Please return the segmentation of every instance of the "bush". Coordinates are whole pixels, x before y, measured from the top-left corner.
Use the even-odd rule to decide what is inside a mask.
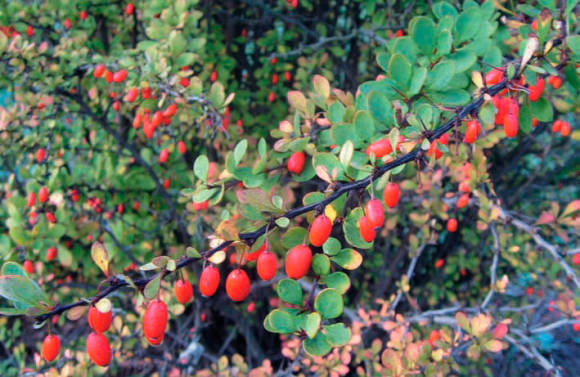
[[[578,104],[580,40],[574,2],[498,2],[284,1],[199,2],[195,0],[135,2],[43,1],[0,4],[0,137],[1,159],[0,254],[4,262],[0,274],[0,371],[3,376],[45,375],[319,375],[324,376],[571,375],[578,362],[578,237],[580,205],[577,178],[579,132],[574,129]]]

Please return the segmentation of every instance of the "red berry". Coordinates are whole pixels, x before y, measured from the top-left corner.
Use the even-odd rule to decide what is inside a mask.
[[[51,212],[46,212],[45,215],[46,219],[51,223],[56,223],[56,219],[54,214]]]
[[[219,285],[220,279],[220,275],[219,271],[216,267],[212,265],[208,265],[203,269],[199,282],[199,287],[200,291],[203,296],[209,297],[215,294]]]
[[[452,218],[448,220],[447,225],[447,230],[450,232],[454,232],[457,230],[458,224],[457,220],[454,218]]]
[[[469,199],[469,194],[467,193],[465,193],[458,198],[457,203],[457,208],[459,209],[463,208],[468,205]]]
[[[88,322],[90,327],[95,331],[99,333],[105,332],[109,329],[112,322],[112,309],[106,312],[102,312],[95,306],[91,306],[89,309],[88,318]]]
[[[245,257],[246,261],[252,261],[257,260],[262,253],[266,250],[266,245],[264,242],[261,247],[257,250],[251,253],[247,254],[246,255]]]
[[[289,158],[287,163],[287,167],[290,172],[295,174],[299,174],[303,171],[305,164],[305,162],[306,158],[304,153],[302,152],[294,152]]]
[[[272,75],[272,79],[271,81],[273,85],[276,85],[278,83],[279,77],[277,73],[275,73]]]
[[[180,85],[182,85],[184,87],[189,87],[190,83],[190,80],[188,78],[184,77],[183,76],[180,80]]]
[[[479,121],[475,120],[472,120],[467,123],[465,136],[463,141],[469,144],[470,144],[476,141],[481,128]]]
[[[115,112],[119,112],[120,108],[120,102],[118,101],[116,101],[114,102],[112,107]]]
[[[210,75],[210,80],[213,84],[213,82],[217,81],[218,77],[218,75],[217,71],[212,71],[212,73]]]
[[[284,74],[285,80],[286,82],[290,82],[291,80],[291,73],[288,71],[287,70]]]
[[[60,348],[60,342],[59,337],[53,334],[50,334],[45,337],[42,345],[41,354],[44,359],[48,362],[52,361],[58,356]]]
[[[209,205],[209,200],[205,200],[207,201],[199,202],[193,202],[192,207],[194,210],[198,211],[208,209]]]
[[[458,188],[460,192],[468,193],[470,192],[470,188],[468,183],[465,181],[464,181],[459,184]]]
[[[290,278],[295,279],[299,279],[305,276],[310,268],[312,258],[312,254],[311,250],[308,246],[304,245],[297,245],[290,250],[287,254],[285,264],[285,269],[286,273]]]
[[[550,83],[554,89],[556,89],[560,88],[563,82],[561,77],[557,76],[549,76],[554,78],[548,83]]]
[[[141,90],[141,96],[145,99],[147,99],[151,98],[152,91],[151,87],[142,87]]]
[[[137,201],[136,200],[133,204],[133,209],[134,211],[138,211],[140,207],[140,203]]]
[[[432,330],[429,336],[429,337],[428,341],[431,347],[433,347],[433,344],[441,338],[439,331],[435,330]]]
[[[365,210],[365,214],[368,220],[373,228],[378,228],[383,226],[384,222],[384,210],[381,203],[379,199],[371,199],[366,205]]]
[[[400,198],[400,189],[397,183],[390,183],[386,185],[386,186],[383,193],[383,198],[385,203],[387,207],[392,208],[394,208],[397,204]]]
[[[80,18],[81,20],[85,20],[87,17],[87,12],[86,10],[82,10],[80,13]]]
[[[486,85],[494,85],[498,83],[504,79],[504,74],[503,70],[496,68],[494,68],[485,75],[485,81]]]
[[[332,229],[332,222],[326,215],[322,214],[315,218],[311,225],[309,233],[309,238],[311,245],[319,247],[323,245],[329,237],[331,233]]]
[[[277,57],[272,57],[270,60],[270,64],[273,65],[275,65],[276,64],[278,60]]]
[[[108,84],[109,82],[109,84],[113,82],[114,75],[111,71],[107,71],[105,74],[105,79]]]
[[[72,25],[70,19],[68,18],[66,18],[64,22],[64,26],[66,29],[70,29]]]
[[[170,118],[174,116],[178,109],[176,104],[171,104],[163,111],[162,115],[165,117]]]
[[[169,156],[169,152],[167,149],[163,149],[160,153],[159,158],[159,163],[163,164],[163,163],[167,162]]]
[[[171,182],[170,179],[166,178],[163,182],[163,185],[164,189],[168,190],[171,186]]]
[[[139,94],[139,90],[135,87],[134,87],[130,89],[125,97],[125,101],[132,103],[133,102],[137,99]]]
[[[536,81],[536,85],[532,86],[529,86],[529,97],[530,101],[534,102],[538,100],[541,96],[543,92],[545,85],[544,79],[542,77],[538,77]]]
[[[532,127],[536,127],[537,126],[539,122],[537,118],[532,118]]]
[[[143,328],[145,337],[150,344],[157,345],[163,341],[168,318],[168,312],[166,304],[162,301],[157,299],[150,302],[145,312],[143,323]]]
[[[174,289],[174,293],[177,301],[183,304],[188,303],[192,299],[193,295],[193,289],[191,283],[182,279],[180,279],[175,282]]]
[[[132,15],[134,12],[135,7],[133,3],[128,3],[125,9],[125,14],[128,15]]]
[[[27,202],[27,206],[30,207],[34,206],[34,205],[36,201],[36,194],[34,192],[30,192],[28,196]]]
[[[571,126],[569,122],[562,122],[561,128],[561,132],[562,136],[566,136],[565,137],[569,135],[571,131]]]
[[[393,152],[392,146],[388,138],[384,138],[386,139],[381,139],[370,144],[366,149],[366,154],[370,156],[372,153],[377,159],[383,157]]]
[[[359,228],[360,234],[362,239],[367,242],[371,242],[375,239],[376,235],[376,232],[373,225],[370,221],[367,216],[364,215],[360,218],[359,223]]]
[[[113,79],[114,82],[119,83],[123,82],[126,78],[127,76],[127,72],[125,69],[121,69],[114,74]]]
[[[251,301],[253,302],[251,302],[247,305],[246,309],[248,313],[253,313],[253,312],[255,309],[255,302]]]
[[[257,263],[257,272],[259,277],[263,280],[271,280],[275,275],[277,271],[278,265],[277,259],[274,253],[268,250],[262,253],[258,256]]]
[[[251,286],[250,280],[247,274],[244,270],[240,269],[235,269],[228,274],[226,281],[226,292],[228,296],[232,300],[236,302],[242,301],[249,295]]]
[[[504,123],[504,132],[506,136],[506,137],[511,138],[516,136],[518,132],[519,122],[518,124],[518,119],[516,115],[510,113],[505,116]]]
[[[121,203],[122,204],[118,204],[117,208],[117,212],[120,214],[123,214],[124,212],[124,205]]]
[[[552,126],[552,131],[553,133],[557,133],[561,131],[563,121],[559,120],[554,121],[553,125]]]
[[[105,366],[109,365],[112,356],[111,349],[109,342],[104,334],[95,332],[91,332],[88,336],[86,340],[86,346],[87,352],[89,356],[93,363],[99,366]]]
[[[29,260],[25,260],[23,264],[23,268],[27,274],[33,274],[34,272],[34,264]]]
[[[183,155],[184,154],[187,152],[187,147],[185,142],[183,141],[179,141],[177,145],[178,152]]]
[[[96,66],[93,72],[93,75],[95,78],[99,78],[104,74],[106,70],[106,66],[102,64],[100,64]]]
[[[576,332],[580,332],[580,323],[574,323],[573,326],[573,330]],[[578,322],[580,322],[580,316],[578,316],[574,319]]]
[[[51,247],[47,249],[46,256],[47,261],[49,262],[55,259],[58,255],[58,249],[55,247]]]
[[[537,31],[538,27],[538,21],[536,18],[531,24],[531,28],[535,31]]]
[[[434,265],[436,269],[440,269],[444,265],[445,261],[442,259],[438,259],[436,260]]]
[[[36,156],[37,162],[40,163],[44,160],[46,156],[46,152],[44,148],[39,148],[37,151]]]
[[[275,98],[275,94],[274,92],[270,92],[268,95],[268,101],[270,102],[274,102]]]
[[[26,32],[27,36],[32,37],[34,36],[35,32],[34,27],[30,25],[28,25],[27,28]]]

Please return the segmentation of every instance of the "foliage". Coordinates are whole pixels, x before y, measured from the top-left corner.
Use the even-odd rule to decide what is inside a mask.
[[[87,306],[115,314],[106,338],[113,350],[112,373],[128,374],[256,376],[279,375],[487,375],[504,371],[514,360],[525,368],[509,369],[515,375],[539,369],[558,375],[572,366],[557,340],[577,350],[570,327],[577,329],[577,239],[580,207],[575,179],[579,133],[575,128],[579,84],[577,63],[580,52],[575,1],[517,4],[495,1],[434,2],[350,1],[255,1],[204,3],[194,0],[135,2],[58,1],[1,3],[0,7],[0,91],[7,94],[0,112],[1,171],[0,292],[2,375],[16,375],[31,370],[74,376],[90,367],[85,345]],[[158,299],[167,304],[170,322],[159,343],[141,335],[147,304]],[[54,362],[40,361],[41,336],[23,336],[23,330],[34,326],[41,333],[59,333],[64,350]],[[271,281],[261,281],[255,271],[266,249],[276,254],[278,273]],[[179,278],[195,284],[193,304],[173,299],[172,283]],[[221,276],[218,294],[203,297],[200,285],[209,283],[201,271],[215,265]],[[381,198],[379,223],[372,222],[368,201]],[[250,275],[251,290],[237,274],[241,269]],[[329,231],[318,247],[311,236]],[[105,369],[91,365],[91,374]]]

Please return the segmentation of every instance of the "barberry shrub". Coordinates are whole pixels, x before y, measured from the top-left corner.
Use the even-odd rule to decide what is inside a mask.
[[[576,176],[578,137],[576,122],[580,44],[575,1],[513,3],[486,1],[393,2],[380,0],[334,1],[200,2],[196,0],[116,1],[62,1],[10,2],[0,5],[0,255],[4,261],[0,272],[1,376],[61,371],[80,376],[89,366],[114,373],[226,375],[475,375],[532,373],[571,374],[578,345],[570,341],[580,326],[577,319],[579,202]]]

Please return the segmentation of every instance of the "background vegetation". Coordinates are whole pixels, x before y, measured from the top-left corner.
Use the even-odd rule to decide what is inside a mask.
[[[320,376],[572,375],[579,368],[578,275],[579,186],[578,181],[578,57],[580,53],[576,1],[392,1],[384,0],[256,1],[10,1],[0,1],[0,258],[0,375],[128,375]],[[108,368],[93,366],[86,351],[88,304],[106,296],[113,304],[114,320],[106,336],[114,353]],[[286,277],[283,265],[288,250],[302,243],[315,216],[323,212],[333,221],[332,238],[321,247],[312,247],[315,256],[307,277],[295,281]],[[402,194],[395,208],[385,208],[385,222],[372,242],[363,241],[358,228],[364,205],[374,196],[382,200],[388,182],[397,182]],[[153,348],[143,336],[142,319],[148,302],[158,296],[168,305],[170,321],[162,344]],[[243,302],[233,302],[224,291],[226,276],[241,265],[252,279],[251,293]],[[261,281],[251,257],[266,241],[281,265],[274,280]],[[219,290],[210,298],[199,292],[200,271],[211,263],[222,273]],[[40,358],[41,343],[49,332],[60,336],[60,355],[51,363]],[[173,285],[177,276],[194,284],[194,301],[185,305],[174,299]],[[499,113],[516,103],[517,136],[507,138]],[[379,139],[399,146],[379,159],[366,153],[368,146]],[[305,152],[306,165],[298,175],[289,173],[286,160],[295,152]],[[474,143],[464,143],[467,121],[478,120],[482,128]],[[457,219],[457,230],[448,227],[448,219]],[[503,74],[495,80],[488,73],[493,69]]]

